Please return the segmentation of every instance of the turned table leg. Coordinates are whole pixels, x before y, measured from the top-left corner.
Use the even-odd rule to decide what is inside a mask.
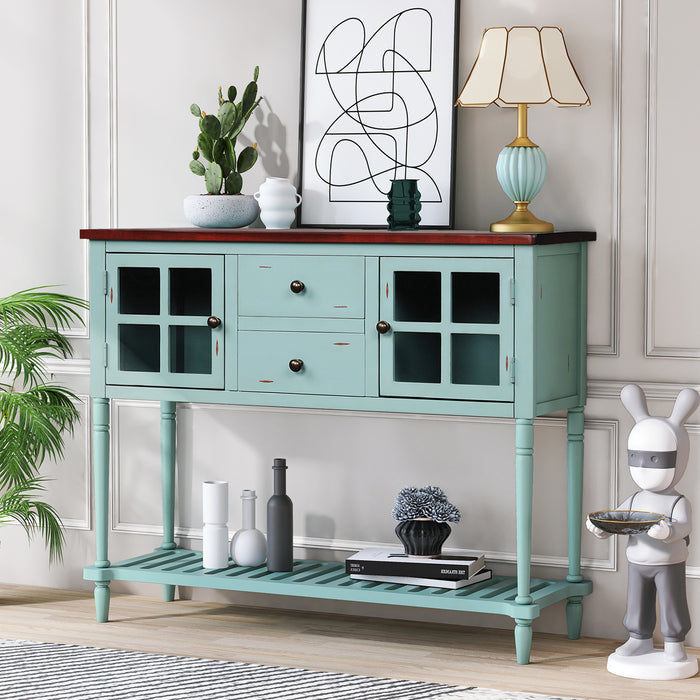
[[[161,546],[163,550],[175,550],[177,546],[174,540],[175,471],[176,453],[176,403],[171,401],[162,401],[160,405],[161,415],[161,453],[163,541]],[[163,597],[166,602],[173,602],[175,595],[175,585],[163,584]]]
[[[109,481],[110,409],[109,400],[104,398],[93,398],[93,450],[96,550],[96,556],[95,567],[106,568],[110,566],[108,555],[109,509]],[[97,622],[104,622],[108,620],[110,597],[109,580],[95,581],[95,589],[94,594]]]
[[[583,448],[584,418],[582,406],[568,410],[567,417],[567,482],[568,504],[568,541],[569,571],[566,580],[574,584],[583,581],[581,573],[582,494],[583,486]],[[579,639],[582,617],[582,596],[572,596],[568,598],[566,611],[567,621],[567,634],[570,639]]]
[[[528,605],[532,603],[530,592],[530,575],[533,485],[534,419],[516,419],[516,431],[515,486],[516,490],[517,574],[517,595],[514,602],[517,604]],[[517,662],[521,664],[529,663],[532,635],[531,620],[516,617],[515,638]]]

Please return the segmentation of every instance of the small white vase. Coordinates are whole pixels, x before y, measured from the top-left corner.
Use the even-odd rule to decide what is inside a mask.
[[[203,567],[207,569],[220,569],[228,567],[228,481],[205,481],[202,488],[203,540]]]
[[[265,535],[255,528],[255,505],[256,495],[254,490],[243,490],[241,497],[242,503],[242,529],[236,532],[231,541],[230,551],[231,557],[238,566],[254,567],[262,565],[266,561],[267,551]]]
[[[266,228],[275,229],[289,229],[295,218],[295,210],[301,202],[302,198],[296,191],[293,185],[286,178],[268,177],[257,192],[253,195],[260,205],[260,217]]]
[[[203,528],[203,557],[202,566],[206,569],[223,569],[227,568],[229,564],[228,549],[228,529],[226,525],[222,525],[209,523],[204,523]]]
[[[186,196],[184,200],[184,213],[188,221],[195,226],[209,228],[241,228],[249,225],[254,222],[259,213],[260,209],[255,198],[251,195],[202,194]]]

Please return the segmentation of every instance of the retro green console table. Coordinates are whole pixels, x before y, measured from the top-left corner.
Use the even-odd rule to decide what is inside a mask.
[[[125,229],[91,229],[80,232],[90,243],[91,394],[93,398],[96,562],[84,570],[85,579],[94,581],[97,620],[108,620],[110,580],[162,583],[165,600],[173,600],[177,585],[508,615],[514,619],[517,662],[529,662],[532,637],[531,624],[542,608],[566,599],[569,638],[579,637],[583,596],[592,590],[580,571],[583,415],[586,393],[586,310],[587,244],[596,234],[587,232],[509,234],[463,231]],[[351,580],[339,563],[297,560],[291,573],[269,573],[265,567],[203,570],[201,553],[179,548],[174,539],[175,421],[177,401],[514,418],[516,422],[515,486],[516,490],[517,577],[500,576],[465,589],[452,590]],[[109,401],[115,397],[160,400],[164,540],[160,548],[116,564],[108,560],[109,448]],[[569,570],[564,580],[530,579],[533,473],[534,417],[567,409]]]

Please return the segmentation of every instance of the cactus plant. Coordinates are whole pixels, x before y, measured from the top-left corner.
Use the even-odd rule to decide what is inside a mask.
[[[207,193],[214,194],[226,194],[240,194],[242,187],[242,174],[252,168],[258,159],[257,143],[244,147],[237,155],[235,142],[252,113],[261,101],[262,97],[257,97],[259,68],[255,66],[253,80],[247,85],[239,102],[235,102],[238,92],[235,86],[229,86],[225,99],[220,86],[218,93],[218,116],[204,113],[197,104],[192,104],[190,110],[193,115],[199,118],[199,134],[189,167],[195,175],[204,176]],[[207,161],[206,166],[199,158]]]

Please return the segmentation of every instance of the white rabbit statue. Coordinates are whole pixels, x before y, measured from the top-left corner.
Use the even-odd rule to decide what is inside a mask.
[[[628,462],[632,478],[640,489],[620,504],[619,509],[649,511],[666,515],[664,519],[655,524],[646,532],[630,535],[626,550],[629,570],[627,607],[623,623],[629,633],[629,639],[608,658],[608,670],[615,674],[635,678],[664,680],[690,677],[698,671],[697,659],[686,654],[684,640],[691,625],[686,596],[685,570],[692,519],[691,503],[674,488],[685,471],[689,456],[689,436],[683,425],[700,403],[700,395],[693,389],[686,388],[679,392],[670,418],[653,417],[649,415],[646,399],[641,388],[632,384],[624,387],[621,393],[622,403],[636,422],[628,437]],[[652,636],[656,621],[656,598],[658,594],[660,615],[660,629],[664,639],[664,651],[654,649]],[[586,519],[586,528],[599,539],[611,536]]]

